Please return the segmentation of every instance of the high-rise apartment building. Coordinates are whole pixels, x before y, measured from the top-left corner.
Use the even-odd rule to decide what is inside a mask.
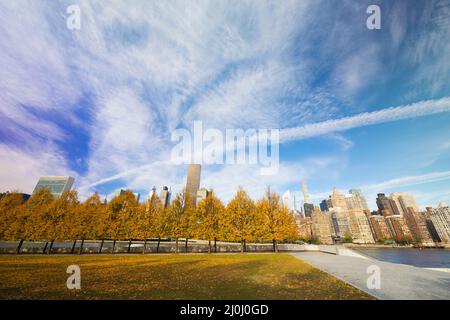
[[[413,207],[409,207],[404,217],[413,238],[415,240],[422,243],[433,245],[433,240],[428,228],[425,215],[422,213],[414,211]]]
[[[312,226],[312,232],[313,238],[322,244],[333,244],[332,233],[331,229],[330,216],[328,212],[321,212],[318,208],[313,211],[311,216]]]
[[[188,166],[188,170],[186,186],[186,194],[188,194],[193,204],[196,205],[197,197],[197,193],[199,189],[200,185],[201,168],[201,164],[191,164]]]
[[[400,214],[404,215],[408,213],[408,208],[413,208],[414,212],[419,212],[419,208],[414,197],[414,196],[408,194],[397,192],[395,193],[391,193],[389,198],[395,203],[397,207],[400,212]]]
[[[403,216],[399,215],[392,215],[385,217],[385,218],[390,229],[390,231],[393,236],[395,241],[398,242],[408,241],[412,241],[413,239],[412,235],[405,220]]]
[[[54,198],[58,198],[65,192],[70,191],[72,187],[74,182],[74,178],[67,176],[49,176],[47,177],[41,177],[38,182],[34,189],[33,194],[37,192],[38,190],[43,189],[48,189]]]
[[[362,191],[358,189],[351,189],[347,195],[345,195],[345,199],[346,203],[348,209],[353,210],[369,210],[368,204],[366,199],[362,193]]]
[[[376,203],[379,209],[380,213],[386,216],[395,215],[400,215],[400,211],[397,206],[395,202],[391,199],[387,197],[384,193],[379,193],[376,199]]]
[[[442,243],[450,243],[450,206],[440,206],[440,207],[433,209],[430,218],[435,229]]]
[[[345,200],[345,196],[340,193],[336,188],[333,188],[333,191],[328,200],[327,203],[329,209],[332,208],[341,208],[342,210],[346,210],[347,208],[347,204]]]
[[[356,209],[354,210],[349,210],[348,213],[350,230],[352,237],[354,243],[375,243],[372,233],[370,225],[367,217],[364,211],[360,209]]]
[[[381,241],[393,239],[393,237],[391,233],[387,223],[385,217],[381,215],[372,215],[368,217],[372,232],[375,240],[377,241]]]

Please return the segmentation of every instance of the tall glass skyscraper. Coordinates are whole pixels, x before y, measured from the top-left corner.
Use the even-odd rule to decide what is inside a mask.
[[[72,187],[74,182],[74,178],[67,176],[54,176],[50,177],[41,177],[38,182],[34,189],[33,194],[39,190],[45,188],[49,190],[53,197],[58,198],[65,192],[70,191]]]

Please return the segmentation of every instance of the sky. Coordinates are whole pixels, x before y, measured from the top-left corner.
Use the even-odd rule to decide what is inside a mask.
[[[212,189],[225,201],[229,201],[241,185],[257,200],[269,186],[279,194],[291,189],[300,198],[300,180],[307,179],[313,202],[317,204],[330,194],[333,187],[343,191],[360,187],[374,209],[376,193],[406,192],[414,195],[421,207],[450,201],[450,0],[409,1],[405,0],[335,1],[325,0],[241,1],[100,1],[0,0],[0,192],[14,190],[31,193],[39,177],[47,175],[71,175],[82,199],[94,192],[109,196],[118,188],[129,188],[146,196],[153,187],[170,186],[175,193],[183,188],[186,178],[186,165],[175,165],[170,161],[173,131],[182,128],[190,129],[195,121],[202,121],[204,128],[229,129],[280,129],[280,163],[277,175],[261,176],[258,165],[202,165],[201,185]],[[369,30],[366,25],[368,5],[377,4],[381,10],[381,29]],[[79,5],[81,22],[79,31],[67,28],[67,6]]]

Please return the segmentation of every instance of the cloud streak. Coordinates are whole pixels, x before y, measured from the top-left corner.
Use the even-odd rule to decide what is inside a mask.
[[[428,100],[386,109],[370,112],[362,113],[357,115],[339,119],[335,119],[293,128],[282,129],[280,133],[280,141],[285,142],[304,139],[327,134],[349,130],[355,128],[407,119],[440,113],[450,111],[450,96],[435,100]]]

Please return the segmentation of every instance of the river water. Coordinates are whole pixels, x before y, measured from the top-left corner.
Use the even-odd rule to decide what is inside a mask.
[[[387,262],[403,264],[426,268],[450,268],[450,250],[442,249],[427,249],[405,248],[359,248],[354,250],[376,259]]]

